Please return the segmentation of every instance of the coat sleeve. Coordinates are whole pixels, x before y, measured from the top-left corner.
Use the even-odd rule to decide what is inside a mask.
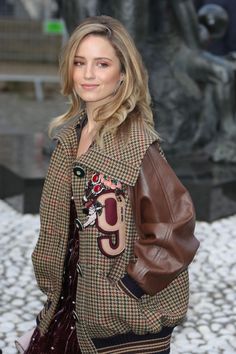
[[[127,272],[117,285],[133,297],[139,298],[144,294],[154,295],[163,289],[183,271],[186,269],[192,260],[199,246],[198,240],[194,237],[195,217],[195,213],[192,201],[189,194],[166,161],[159,153],[159,144],[155,143],[150,146],[145,155],[142,164],[139,176],[135,186],[130,191],[130,195],[134,218],[139,236],[134,246],[134,253],[137,261],[128,264]]]

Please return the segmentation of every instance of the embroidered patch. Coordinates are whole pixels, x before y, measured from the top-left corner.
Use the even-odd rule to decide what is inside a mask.
[[[105,206],[103,212],[98,216],[96,220],[96,224],[98,229],[103,235],[98,238],[98,246],[100,250],[105,256],[109,257],[113,257],[117,256],[123,252],[125,248],[125,218],[124,214],[125,208],[125,199],[123,194],[115,195],[114,191],[107,191],[101,194],[97,199],[98,202]]]
[[[78,219],[76,219],[76,223],[81,231],[89,226],[94,226],[95,224],[98,229],[103,235],[98,237],[98,246],[101,252],[108,257],[115,257],[124,251],[125,247],[125,219],[124,215],[125,207],[125,202],[124,191],[121,182],[108,176],[103,174],[95,173],[89,181],[88,181],[83,199],[83,212],[87,217],[83,223]]]

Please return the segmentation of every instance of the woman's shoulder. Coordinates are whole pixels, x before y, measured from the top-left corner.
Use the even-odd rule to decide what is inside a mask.
[[[68,119],[60,128],[55,135],[54,139],[58,141],[59,142],[65,143],[75,139],[77,134],[77,130],[78,126],[82,123],[82,121],[86,119],[86,115],[84,111],[82,111],[78,116]]]
[[[139,120],[134,120],[131,124],[130,129],[129,142],[132,144],[138,144],[145,145],[149,146],[151,144],[155,141],[159,141],[160,139],[158,134],[155,129],[155,128],[150,125],[144,123],[143,121]]]

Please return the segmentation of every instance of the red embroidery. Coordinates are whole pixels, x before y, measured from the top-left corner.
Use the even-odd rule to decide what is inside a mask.
[[[95,173],[87,184],[87,185],[83,199],[83,213],[87,215],[86,221],[82,224],[77,218],[77,222],[82,230],[90,226],[96,225],[98,229],[103,235],[98,237],[98,246],[101,252],[108,257],[113,257],[117,256],[123,252],[125,248],[125,217],[124,219],[125,201],[124,194],[121,183],[117,180],[113,179],[106,175]]]

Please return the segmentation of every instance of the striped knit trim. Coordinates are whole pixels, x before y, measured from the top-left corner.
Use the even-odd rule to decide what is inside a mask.
[[[141,287],[135,281],[135,280],[126,273],[118,282],[118,286],[128,295],[138,300],[138,299],[142,297],[145,293]]]
[[[170,336],[165,339],[156,341],[147,341],[136,343],[131,343],[121,346],[118,347],[120,348],[114,347],[110,347],[98,350],[98,353],[106,354],[132,354],[130,353],[137,354],[157,354],[155,353],[165,354],[170,352]]]
[[[145,335],[136,335],[132,333],[128,333],[123,335],[115,336],[111,338],[106,338],[108,343],[110,340],[110,345],[102,346],[101,345],[106,343],[106,339],[94,339],[94,343],[97,348],[98,353],[105,354],[126,354],[130,353],[137,354],[147,354],[145,353],[153,354],[155,353],[166,354],[170,352],[170,347],[171,335],[173,328],[169,327],[168,329],[167,327],[158,334],[152,335],[149,334]],[[120,344],[116,344],[115,341],[120,342],[122,339],[126,341]],[[160,336],[160,333],[164,333],[163,336]],[[164,334],[165,332],[167,332],[165,336]]]

